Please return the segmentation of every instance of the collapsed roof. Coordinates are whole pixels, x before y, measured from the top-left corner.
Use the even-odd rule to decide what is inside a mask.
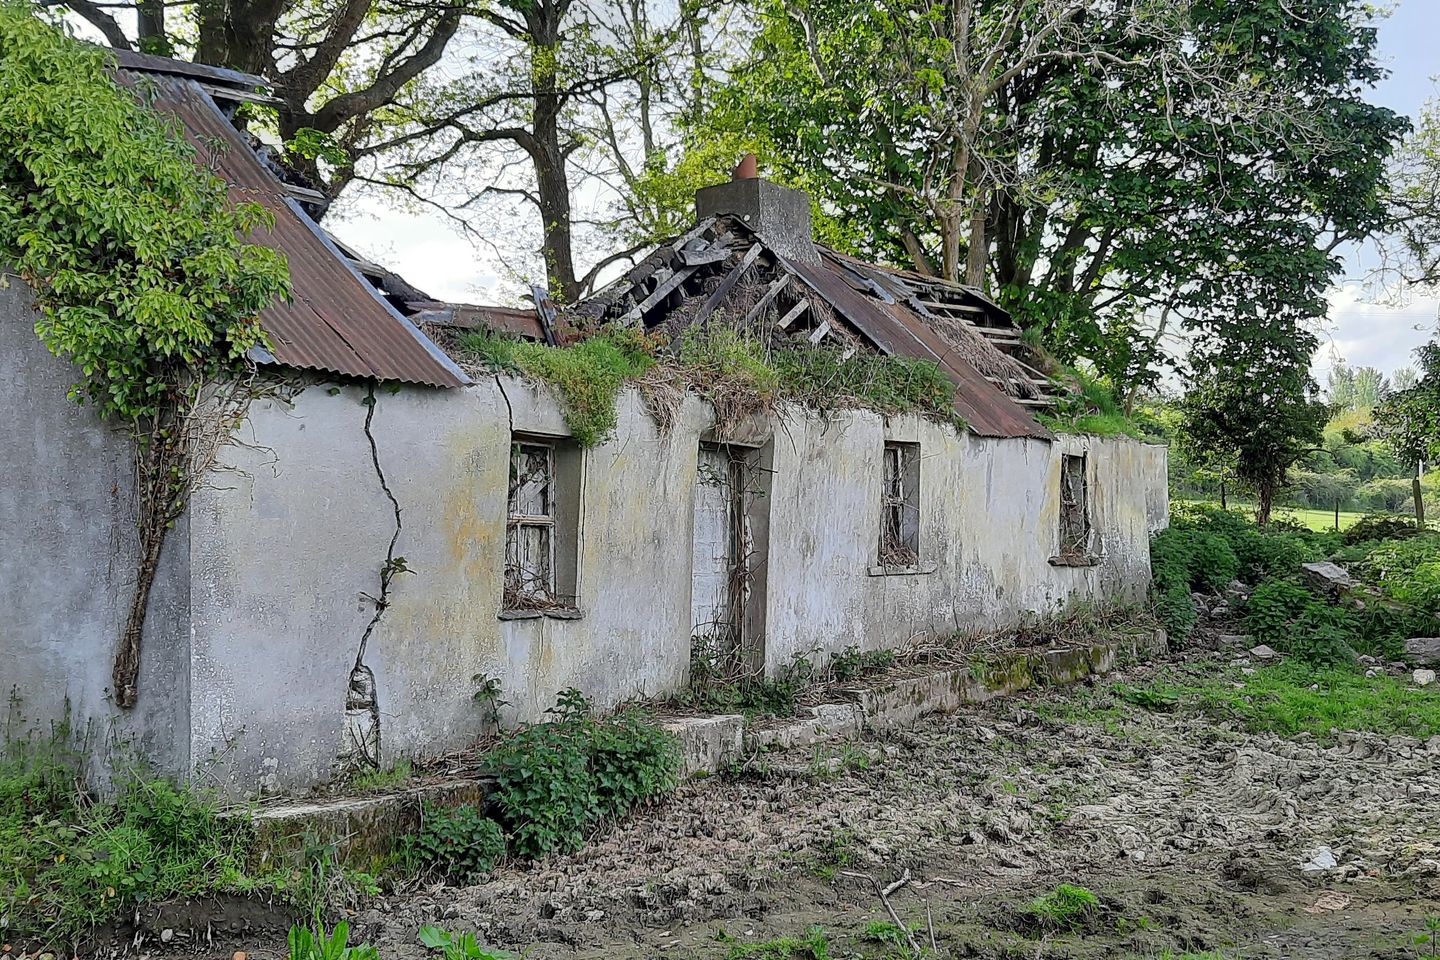
[[[305,211],[300,202],[316,203],[315,191],[283,182],[261,156],[267,149],[250,143],[229,121],[236,104],[247,101],[267,101],[260,78],[230,70],[124,51],[114,51],[120,80],[136,88],[153,108],[174,117],[198,152],[198,160],[226,182],[232,202],[257,202],[275,218],[270,231],[258,230],[251,241],[279,250],[288,260],[291,283],[290,301],[272,303],[259,315],[272,349],[256,353],[257,360],[330,373],[442,387],[456,387],[471,382],[455,363],[379,293]]]
[[[839,342],[847,350],[870,350],[895,356],[933,361],[955,386],[954,408],[977,436],[1051,439],[1053,435],[1030,414],[1053,405],[1048,378],[1025,362],[1023,342],[1008,313],[975,288],[908,271],[875,266],[812,243],[808,196],[760,179],[744,178],[700,191],[697,197],[698,224],[687,233],[662,245],[615,282],[569,311],[577,324],[621,323],[664,328],[674,337],[693,325],[722,321],[766,328],[771,334],[812,343]]]

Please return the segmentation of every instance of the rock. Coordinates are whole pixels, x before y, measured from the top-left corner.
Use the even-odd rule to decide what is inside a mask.
[[[1440,638],[1412,638],[1405,642],[1406,655],[1408,660],[1421,666],[1431,666],[1440,667]]]
[[[1267,645],[1262,644],[1251,648],[1248,652],[1253,657],[1263,660],[1269,660],[1278,658],[1279,654],[1273,649]]]
[[[232,954],[232,960],[248,960],[248,956],[246,952],[242,951],[237,951]]]
[[[1367,678],[1373,678],[1380,674],[1378,671],[1372,668],[1365,670],[1364,676]]]
[[[1324,561],[1304,564],[1301,568],[1302,576],[1311,587],[1319,592],[1338,595],[1345,591],[1357,588],[1359,584],[1345,569],[1332,562]]]
[[[1222,634],[1218,637],[1218,641],[1221,646],[1244,647],[1248,646],[1252,639],[1246,635]]]
[[[174,938],[175,934],[173,928],[164,928],[160,934],[160,940],[165,943],[171,942]]]
[[[1416,669],[1412,674],[1412,680],[1418,686],[1424,687],[1435,683],[1438,675],[1434,669]]]
[[[1338,866],[1338,861],[1333,851],[1327,846],[1321,846],[1314,849],[1307,854],[1308,860],[1301,865],[1302,871],[1308,873],[1328,871]]]
[[[1211,618],[1221,618],[1228,617],[1231,612],[1229,605],[1222,600],[1213,607],[1210,611]]]
[[[1246,597],[1252,592],[1250,587],[1236,578],[1230,582],[1226,589],[1226,593],[1233,596]]]

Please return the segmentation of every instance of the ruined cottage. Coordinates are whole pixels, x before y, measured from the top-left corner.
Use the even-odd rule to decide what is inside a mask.
[[[74,373],[36,338],[29,290],[10,274],[0,284],[0,374],[9,389],[0,437],[8,474],[0,490],[0,595],[8,612],[0,637],[11,732],[68,721],[89,738],[98,771],[119,752],[178,776],[197,775],[234,795],[301,788],[331,778],[340,763],[443,753],[469,744],[489,720],[472,699],[478,677],[500,685],[504,723],[538,719],[563,688],[577,687],[601,707],[682,690],[697,663],[775,674],[800,657],[821,661],[844,650],[898,647],[917,637],[992,629],[1082,602],[1137,602],[1149,583],[1149,535],[1167,522],[1166,450],[1130,439],[1052,433],[1035,418],[1054,388],[1030,363],[1013,320],[978,290],[848,258],[814,244],[805,195],[750,176],[700,191],[695,225],[588,300],[558,313],[542,295],[531,309],[479,307],[440,303],[338,245],[306,214],[315,196],[283,179],[228,122],[236,104],[261,95],[256,77],[127,53],[121,74],[146,80],[157,108],[173,114],[238,196],[265,203],[277,220],[265,239],[288,255],[295,295],[262,314],[272,349],[255,357],[268,381],[165,546],[148,610],[133,707],[118,705],[110,668],[135,577],[134,483],[129,439],[65,398]],[[476,328],[555,345],[619,327],[672,336],[718,324],[759,333],[782,349],[826,351],[840,363],[859,352],[932,361],[953,388],[953,416],[788,402],[729,411],[695,390],[674,389],[660,402],[641,386],[621,390],[613,429],[596,445],[581,446],[550,388],[446,350]]]

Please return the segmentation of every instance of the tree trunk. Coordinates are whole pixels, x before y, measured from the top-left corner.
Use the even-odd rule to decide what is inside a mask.
[[[1274,483],[1265,482],[1256,485],[1258,502],[1256,519],[1259,526],[1266,526],[1270,521],[1273,502],[1274,488]]]
[[[1417,528],[1424,529],[1426,525],[1425,512],[1423,497],[1423,489],[1421,480],[1423,465],[1417,464],[1416,472],[1412,479],[1412,492],[1414,500],[1417,524]]]
[[[1228,510],[1227,491],[1227,483],[1225,475],[1222,472],[1220,480],[1220,501],[1222,510]]]
[[[138,45],[141,52],[170,57],[174,52],[165,29],[165,0],[137,0],[136,8]]]
[[[986,238],[987,216],[977,201],[977,208],[971,213],[965,281],[968,285],[983,289],[985,285],[985,274],[988,255],[988,246]]]

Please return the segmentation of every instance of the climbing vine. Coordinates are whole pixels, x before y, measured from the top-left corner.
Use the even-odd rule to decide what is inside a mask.
[[[173,120],[148,107],[144,81],[127,90],[116,81],[106,52],[76,41],[10,0],[0,0],[0,262],[34,288],[38,313],[35,331],[52,352],[75,363],[80,375],[70,396],[134,432],[140,553],[135,595],[116,659],[114,695],[123,707],[134,703],[141,628],[165,533],[183,513],[191,490],[243,413],[254,380],[246,351],[266,342],[257,315],[270,301],[288,294],[288,269],[283,255],[245,240],[254,231],[270,228],[271,216],[256,203],[230,204],[225,184],[206,167]]]

